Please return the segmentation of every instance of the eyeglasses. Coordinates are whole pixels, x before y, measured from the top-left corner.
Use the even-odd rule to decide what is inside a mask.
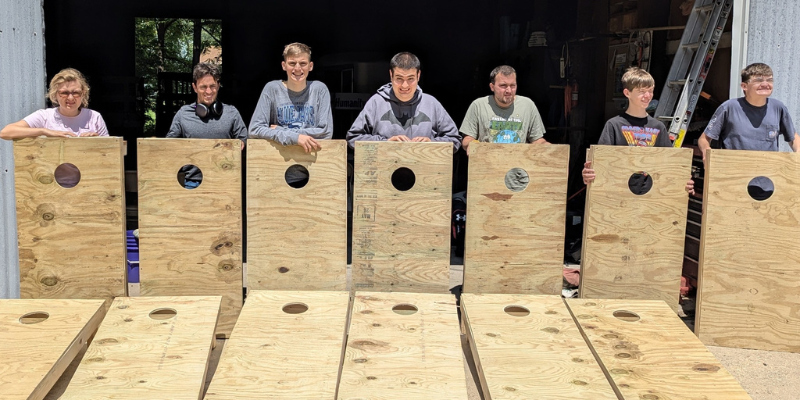
[[[68,98],[70,95],[75,98],[79,98],[82,97],[83,92],[81,91],[60,91],[59,90],[58,95],[63,98]]]
[[[760,84],[766,82],[770,84],[773,84],[774,82],[773,78],[769,78],[757,77],[749,80],[749,83],[753,83]]]
[[[215,84],[211,84],[213,85],[202,85],[197,87],[197,88],[200,92],[204,92],[210,89],[212,92],[218,90],[220,86]]]

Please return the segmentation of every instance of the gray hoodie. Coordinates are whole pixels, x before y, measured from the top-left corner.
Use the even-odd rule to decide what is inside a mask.
[[[394,95],[391,82],[378,89],[377,93],[371,97],[347,133],[347,140],[352,148],[356,141],[385,141],[394,136],[404,135],[411,139],[418,137],[428,137],[433,141],[453,143],[455,153],[460,147],[460,135],[455,123],[440,103],[432,96],[423,93],[422,89],[418,87],[412,99],[407,102],[402,102]]]

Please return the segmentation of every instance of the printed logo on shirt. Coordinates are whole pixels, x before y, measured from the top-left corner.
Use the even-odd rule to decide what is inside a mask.
[[[777,131],[769,131],[768,134],[770,139],[773,139],[777,137],[778,133]]]
[[[522,122],[519,118],[511,117],[508,120],[495,116],[490,121],[489,132],[490,138],[490,142],[497,143],[523,143],[526,139],[520,136],[520,132],[522,129]]]
[[[308,126],[312,126],[316,125],[314,116],[315,112],[313,105],[299,104],[286,104],[281,106],[277,107],[277,115],[278,125],[292,129],[300,129]]]
[[[622,133],[626,140],[629,146],[649,147],[653,147],[661,130],[656,128],[633,126],[622,126],[621,129]]]

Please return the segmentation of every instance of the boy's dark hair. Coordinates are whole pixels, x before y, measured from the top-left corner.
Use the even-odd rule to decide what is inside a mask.
[[[752,77],[759,76],[766,77],[773,76],[773,72],[771,68],[767,64],[761,63],[754,63],[749,65],[742,70],[741,75],[741,83],[747,83]]]
[[[219,83],[221,77],[221,73],[220,69],[216,64],[206,63],[198,63],[193,70],[193,82],[195,83],[202,78],[207,75],[211,75],[215,81],[215,82]]]
[[[509,76],[516,73],[514,68],[510,66],[506,65],[502,65],[493,69],[490,74],[490,81],[491,83],[495,83],[495,79],[498,74],[501,74],[505,76]]]
[[[621,79],[621,82],[624,88],[630,91],[639,88],[649,88],[655,86],[654,78],[645,70],[637,67],[631,67],[626,70]]]
[[[390,64],[390,69],[392,72],[395,68],[409,70],[416,69],[418,73],[421,69],[421,65],[419,59],[413,54],[409,52],[401,52],[392,57]]]

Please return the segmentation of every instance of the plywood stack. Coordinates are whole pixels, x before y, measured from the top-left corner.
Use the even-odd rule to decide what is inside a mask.
[[[594,182],[589,185],[586,203],[581,268],[580,296],[584,298],[655,299],[666,301],[677,313],[688,203],[685,188],[690,176],[692,149],[609,146],[592,146],[588,158],[597,174]],[[632,175],[641,170],[652,178],[652,188],[646,193],[639,195],[633,193],[628,184]]]
[[[464,266],[464,291],[472,293],[505,293],[554,294],[560,291],[563,264],[564,236],[564,222],[566,218],[566,198],[569,158],[569,146],[557,145],[523,145],[515,146],[474,142],[470,147],[470,160]],[[514,179],[521,179],[525,185],[514,186]],[[512,179],[510,186],[505,183],[507,178]]]
[[[354,187],[352,276],[354,290],[422,292],[446,293],[449,287],[450,221],[451,205],[452,143],[433,143],[369,142],[356,142]],[[411,169],[415,176],[414,186],[405,191],[397,190],[392,183],[392,176],[401,168]]]
[[[66,400],[111,398],[116,399],[199,399],[203,387],[209,354],[215,339],[214,332],[220,307],[221,297],[154,297],[116,298],[61,399]]]
[[[441,294],[356,292],[338,396],[339,400],[374,399],[466,399],[467,395],[459,330],[454,296]]]
[[[200,296],[223,295],[222,312],[217,333],[225,336],[230,335],[243,302],[241,178],[241,140],[193,139],[138,139],[138,165],[141,296]],[[204,177],[200,186],[189,191],[178,183],[178,171],[187,163],[199,167]]]
[[[72,299],[101,298],[110,301],[113,297],[126,295],[125,205],[123,171],[122,138],[38,138],[14,141],[16,203],[18,227],[20,270],[20,293],[23,298],[51,298]],[[71,164],[79,170],[80,180],[74,187],[63,187],[56,181],[56,171],[64,164]]]
[[[695,331],[703,342],[710,345],[780,351],[800,352],[800,322],[798,288],[800,284],[800,253],[793,250],[793,244],[800,235],[800,213],[796,207],[800,195],[800,157],[795,153],[775,153],[748,151],[710,150],[707,156],[702,233]],[[756,200],[747,193],[750,181],[757,177],[765,177],[772,181],[774,192],[767,200]]]
[[[252,140],[248,142],[247,181],[247,210],[248,260],[247,277],[248,289],[307,290],[346,290],[347,236],[347,142],[338,140],[324,141],[319,152],[306,153],[301,146],[282,146],[272,141]],[[286,170],[297,165],[307,168],[309,182],[301,189],[290,186],[285,178]]]

